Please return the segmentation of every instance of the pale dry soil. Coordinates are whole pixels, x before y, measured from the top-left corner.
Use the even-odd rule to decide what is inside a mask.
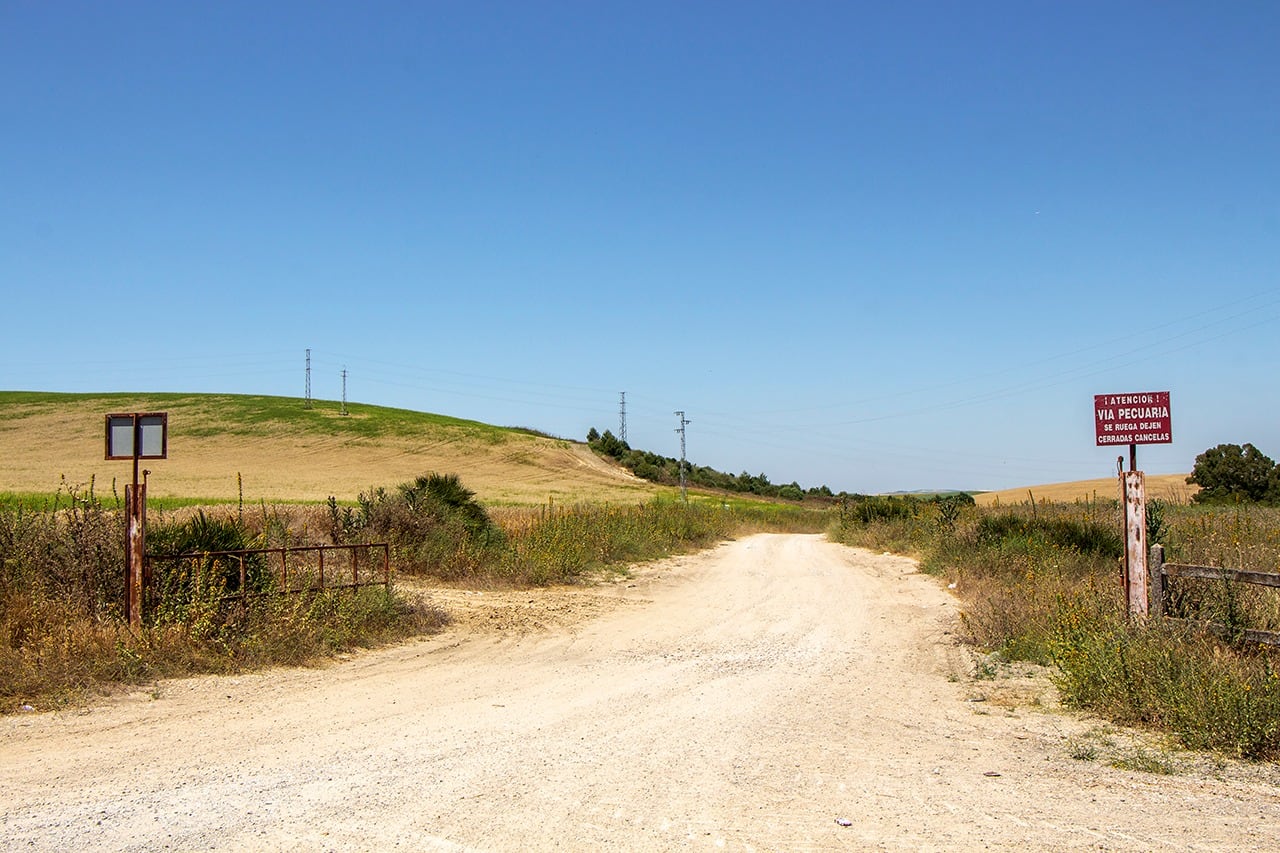
[[[625,580],[585,589],[524,592],[437,590],[431,596],[456,616],[448,631],[423,641],[361,654],[323,668],[175,681],[81,711],[11,716],[0,721],[0,850],[669,850],[967,850],[972,849],[1273,850],[1280,835],[1280,788],[1271,767],[1189,761],[1171,776],[1071,757],[1122,735],[1055,707],[1044,677],[973,679],[973,657],[957,641],[957,602],[910,560],[837,546],[817,536],[759,535],[698,554],[639,567]]]

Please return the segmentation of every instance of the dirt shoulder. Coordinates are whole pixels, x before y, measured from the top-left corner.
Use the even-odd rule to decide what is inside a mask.
[[[0,719],[0,849],[479,849],[717,849],[760,850],[1033,848],[1037,849],[1256,850],[1280,838],[1280,786],[1271,768],[1173,757],[1146,741],[1055,708],[1047,681],[1032,672],[1005,672],[975,681],[973,657],[957,641],[956,601],[909,560],[838,546],[814,536],[762,535],[637,569],[630,578],[594,588],[529,592],[436,590],[428,593],[455,616],[451,628],[437,637],[353,657],[325,668],[176,681],[81,712]]]

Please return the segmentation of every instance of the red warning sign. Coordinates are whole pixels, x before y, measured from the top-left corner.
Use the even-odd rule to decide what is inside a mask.
[[[1172,443],[1172,436],[1169,391],[1126,394],[1111,394],[1095,395],[1095,424],[1096,442],[1097,446]]]

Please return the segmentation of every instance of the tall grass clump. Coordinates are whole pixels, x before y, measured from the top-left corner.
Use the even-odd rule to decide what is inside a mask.
[[[591,570],[644,560],[701,547],[726,538],[736,529],[734,513],[721,507],[660,500],[632,506],[591,505],[545,506],[531,513],[511,514],[505,519],[506,543],[492,570],[503,580],[524,584],[540,585],[574,582]]]
[[[10,710],[25,697],[43,695],[43,685],[51,683],[72,689],[128,666],[127,657],[119,653],[122,641],[117,627],[124,590],[122,544],[125,532],[120,514],[106,509],[91,487],[68,486],[65,481],[52,501],[40,503],[13,502],[0,509],[0,710]]]
[[[1164,620],[1134,621],[1126,616],[1121,583],[1121,516],[1118,501],[1094,501],[1071,504],[1030,503],[1014,507],[964,509],[955,519],[947,520],[939,510],[921,506],[915,513],[883,512],[871,518],[844,512],[830,531],[834,539],[877,548],[888,547],[920,557],[923,570],[943,576],[965,602],[963,621],[971,641],[982,648],[1052,666],[1064,701],[1125,723],[1152,726],[1172,733],[1185,745],[1250,758],[1280,758],[1280,656],[1275,649],[1238,642],[1244,627],[1276,630],[1280,625],[1280,596],[1273,590],[1206,581],[1176,580],[1171,587],[1171,609],[1191,622]],[[1275,571],[1280,564],[1280,510],[1257,507],[1182,507],[1153,502],[1147,518],[1150,539],[1166,545],[1168,561]],[[1228,626],[1226,642],[1201,630],[1196,621],[1212,620]]]
[[[125,535],[121,513],[107,510],[94,491],[92,482],[85,488],[64,483],[51,501],[11,503],[0,509],[0,603],[22,597],[52,602],[93,619],[103,619],[119,613],[124,589],[122,543]]]
[[[640,505],[546,505],[535,510],[507,511],[500,520],[506,535],[506,543],[492,569],[495,577],[506,582],[537,585],[576,582],[590,572],[695,550],[735,536],[764,531],[793,532],[820,532],[826,524],[826,513],[792,505],[740,500],[694,500],[688,503],[660,497]]]

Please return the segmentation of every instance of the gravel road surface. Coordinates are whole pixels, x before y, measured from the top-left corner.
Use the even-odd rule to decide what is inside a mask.
[[[760,534],[700,554],[642,566],[626,581],[588,589],[526,592],[435,592],[456,622],[440,636],[354,656],[323,668],[180,680],[80,710],[0,718],[0,850],[906,850],[1260,850],[1280,845],[1280,788],[1269,770],[1219,762],[1166,775],[1122,769],[1079,757],[1106,727],[1053,706],[1045,679],[975,681],[970,654],[956,642],[957,606],[949,593],[907,559],[836,546],[817,536]]]

